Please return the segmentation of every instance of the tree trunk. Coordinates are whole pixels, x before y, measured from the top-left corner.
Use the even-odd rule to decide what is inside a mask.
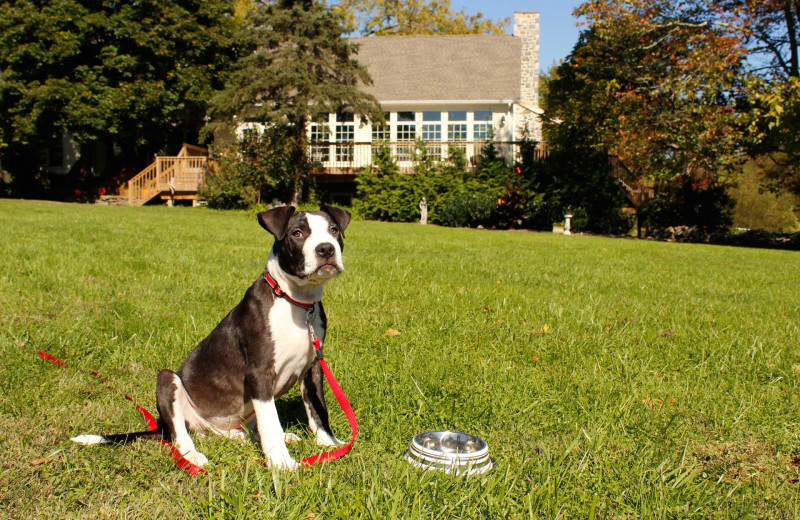
[[[787,26],[787,33],[789,45],[790,57],[790,64],[789,77],[800,77],[800,60],[797,35],[797,20],[796,3],[791,0],[784,0],[784,13]]]
[[[308,162],[306,158],[307,145],[306,140],[306,119],[301,117],[295,124],[293,139],[294,144],[292,153],[293,157],[292,163],[294,168],[295,175],[294,192],[292,198],[291,205],[298,207],[302,202],[303,183],[307,175]]]

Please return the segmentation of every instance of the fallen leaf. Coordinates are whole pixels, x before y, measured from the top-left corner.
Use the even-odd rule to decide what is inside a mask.
[[[677,401],[677,400],[673,397],[671,396],[667,399],[666,404],[668,405],[672,405],[678,402]]]
[[[662,329],[659,331],[659,335],[665,337],[674,337],[675,333],[670,329]]]
[[[26,346],[26,342],[24,341],[23,341],[18,344],[19,349],[20,348],[22,348]]]
[[[487,307],[483,307],[482,310],[484,313],[488,313],[493,311],[493,309]]]
[[[545,324],[542,329],[542,331],[546,334],[550,332],[550,328],[549,325]]]
[[[466,287],[461,287],[456,291],[460,294],[464,294],[466,290]]]
[[[663,400],[659,399],[646,398],[642,400],[642,403],[654,408],[658,405],[659,405],[663,404]]]
[[[504,319],[499,319],[498,318],[497,323],[505,323],[506,320]]]
[[[496,283],[498,285],[500,285],[502,283],[499,279]]]
[[[385,334],[388,336],[393,337],[399,336],[401,333],[397,330],[390,328],[388,329],[387,329]]]
[[[36,466],[44,464],[57,460],[53,458],[47,457],[46,458],[42,458],[36,459],[28,463],[32,466]]]
[[[542,331],[538,329],[534,329],[532,332],[533,334],[538,335],[542,335]]]
[[[366,312],[370,313],[374,313],[375,311],[375,309],[368,309],[368,311]]]
[[[527,323],[527,319],[525,318],[521,318],[521,322],[523,323]]]
[[[533,354],[532,359],[535,363],[538,363],[540,360],[539,351],[537,351]]]

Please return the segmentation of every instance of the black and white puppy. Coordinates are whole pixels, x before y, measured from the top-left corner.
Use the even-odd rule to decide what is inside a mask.
[[[342,443],[331,434],[323,389],[323,374],[315,353],[307,320],[307,311],[275,293],[264,276],[260,276],[247,291],[243,299],[191,353],[177,371],[161,370],[157,380],[157,408],[160,415],[159,430],[108,436],[82,435],[71,439],[82,444],[126,443],[142,437],[168,438],[186,459],[200,467],[208,462],[206,456],[197,451],[188,431],[209,432],[237,439],[248,439],[246,428],[256,425],[265,457],[271,466],[289,470],[297,465],[285,446],[287,438],[279,421],[275,400],[299,381],[309,426],[319,445],[330,446]],[[314,304],[313,331],[324,342],[326,328],[326,318],[321,302],[324,284],[344,271],[342,256],[344,231],[350,220],[349,212],[336,207],[322,206],[321,211],[299,212],[293,207],[280,207],[258,214],[258,223],[276,237],[267,261],[266,270],[288,296],[296,301]]]

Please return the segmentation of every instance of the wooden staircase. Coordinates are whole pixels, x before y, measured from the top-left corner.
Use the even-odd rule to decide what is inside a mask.
[[[171,205],[176,200],[197,200],[197,193],[203,182],[208,162],[208,150],[200,147],[184,144],[177,156],[157,156],[153,163],[128,181],[128,196],[129,204],[139,206],[143,205],[158,197]]]

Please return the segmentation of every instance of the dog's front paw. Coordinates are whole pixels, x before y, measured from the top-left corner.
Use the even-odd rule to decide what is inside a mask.
[[[192,450],[182,454],[181,455],[184,459],[197,466],[202,467],[208,463],[208,460],[206,456],[200,452],[196,450]]]
[[[288,471],[292,471],[297,469],[299,465],[289,454],[287,450],[279,450],[284,452],[282,453],[275,453],[274,451],[267,455],[266,453],[267,465],[271,468]]]
[[[321,446],[331,447],[336,446],[344,445],[346,443],[340,440],[332,435],[321,428],[319,428],[316,433],[316,443]]]
[[[287,431],[284,435],[284,442],[288,444],[300,442],[301,438],[297,435],[293,433]]]

